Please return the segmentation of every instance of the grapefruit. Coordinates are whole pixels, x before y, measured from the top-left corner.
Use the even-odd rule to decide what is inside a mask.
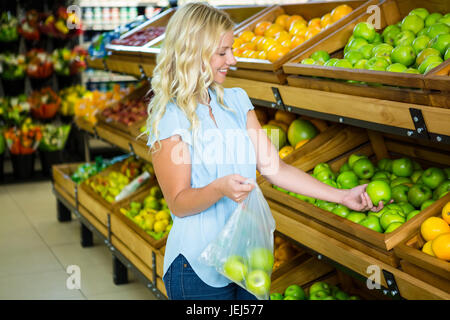
[[[289,142],[292,146],[296,146],[300,141],[314,138],[318,133],[318,131],[314,125],[310,121],[303,119],[295,119],[289,127],[287,136]]]
[[[274,125],[267,124],[267,125],[262,126],[262,128],[266,133],[269,138],[274,145],[279,150],[286,145],[286,134],[283,130],[283,129],[278,126]]]

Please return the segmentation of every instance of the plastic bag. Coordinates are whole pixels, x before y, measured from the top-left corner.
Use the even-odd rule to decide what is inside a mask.
[[[215,240],[207,246],[200,256],[200,261],[214,267],[220,273],[253,294],[259,299],[268,301],[270,293],[270,286],[274,260],[273,252],[274,242],[273,235],[275,228],[275,222],[272,216],[271,211],[258,185],[253,181],[248,180],[248,183],[253,183],[255,187],[244,201],[240,203],[229,219],[224,227]]]

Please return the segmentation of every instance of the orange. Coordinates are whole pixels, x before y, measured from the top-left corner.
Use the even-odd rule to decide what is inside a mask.
[[[244,41],[240,38],[235,38],[232,46],[233,50],[235,48],[239,48],[242,43],[243,45]]]
[[[269,21],[260,21],[255,25],[254,32],[255,35],[263,36],[266,30],[272,23]]]
[[[284,47],[290,48],[289,49],[289,51],[292,47],[292,44],[290,39],[289,39],[282,41],[280,44]]]
[[[314,26],[321,27],[321,19],[319,18],[314,18],[310,20],[309,19],[308,26],[309,27]]]
[[[291,36],[290,35],[287,31],[282,31],[278,33],[274,36],[274,39],[278,41],[280,43],[286,40],[290,40]]]
[[[291,146],[284,146],[284,147],[280,149],[279,153],[279,157],[282,159],[283,159],[293,151],[294,151],[294,148]]]
[[[443,207],[442,212],[442,217],[449,225],[450,223],[450,201]]]
[[[438,236],[441,234],[450,232],[450,227],[448,223],[444,220],[442,218],[436,217],[429,217],[422,223],[421,228],[421,234],[425,241],[429,241],[433,240]]]
[[[349,6],[345,4],[338,6],[332,10],[331,15],[333,22],[335,22],[339,20],[351,12],[352,12],[353,9]]]
[[[313,37],[317,34],[321,32],[321,29],[316,27],[308,27],[308,29],[305,34],[305,40],[308,40]]]
[[[256,36],[252,38],[251,42],[258,44],[259,40],[260,42],[263,37],[263,36],[256,35]]]
[[[444,233],[438,236],[433,240],[431,244],[432,250],[436,257],[443,260],[450,261],[450,232],[446,233]]]
[[[272,47],[270,46],[274,45],[278,44],[276,40],[272,38],[269,38],[267,37],[262,45],[263,46],[263,50],[268,51],[269,47]]]
[[[241,55],[241,57],[246,58],[248,58],[250,54],[254,51],[252,50],[247,49],[243,51]]]
[[[429,255],[434,256],[435,256],[433,251],[432,248],[432,241],[427,241],[429,242],[426,242],[422,248],[422,252],[423,252]]]
[[[274,23],[277,24],[281,25],[283,28],[287,30],[289,26],[287,25],[288,21],[287,20],[289,19],[289,15],[285,14],[280,14],[282,15],[277,16]]]
[[[323,16],[322,16],[320,24],[321,26],[321,28],[325,28],[334,23],[333,21],[330,13],[328,13]]]
[[[293,22],[289,30],[289,32],[291,35],[295,35],[300,33],[303,30],[307,30],[307,24],[301,21],[296,21],[294,22]]]
[[[234,48],[233,51],[233,55],[237,57],[240,57],[242,55],[243,51],[241,48]]]
[[[273,23],[275,24],[273,24],[267,28],[265,32],[264,31],[264,36],[269,37],[274,37],[277,33],[282,31],[284,30],[283,26]]]
[[[264,48],[264,43],[266,42],[267,38],[263,36],[261,38],[257,40],[256,45],[257,43],[257,50],[263,50]]]
[[[290,15],[286,22],[287,26],[287,30],[290,30],[291,26],[292,26],[293,22],[298,21],[302,21],[306,26],[306,22],[305,20],[302,16],[298,15]]]
[[[282,57],[288,52],[290,51],[290,49],[286,47],[284,47],[278,44],[277,44],[270,47],[267,52],[267,59],[272,62],[274,62]]]
[[[296,144],[295,149],[297,149],[301,147],[309,141],[309,139],[305,139],[305,140],[300,141]]]
[[[248,55],[247,57],[250,58],[257,59],[258,55],[258,51],[253,50],[249,50],[251,51]]]
[[[304,42],[305,41],[305,37],[301,35],[294,35],[291,39],[291,48],[294,48],[298,46]]]
[[[247,43],[243,43],[239,48],[243,50],[249,49],[250,50],[256,50],[257,46],[257,44],[253,42],[245,42]]]
[[[242,31],[239,35],[239,38],[243,40],[243,42],[250,42],[251,40],[255,35],[252,31],[248,30],[244,30],[246,31]]]
[[[258,53],[257,58],[260,59],[266,60],[267,59],[267,55],[265,51],[258,51]]]

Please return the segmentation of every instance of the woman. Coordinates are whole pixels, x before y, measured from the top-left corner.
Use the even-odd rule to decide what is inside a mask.
[[[252,185],[245,183],[248,178],[256,180],[256,169],[272,183],[293,192],[341,204],[358,211],[374,209],[363,185],[350,190],[339,190],[325,184],[298,169],[286,164],[279,158],[277,150],[260,126],[252,105],[245,91],[239,88],[224,89],[221,85],[224,81],[229,67],[237,63],[232,52],[234,24],[227,14],[203,3],[189,3],[179,8],[170,20],[166,29],[164,44],[158,57],[152,81],[154,96],[149,106],[148,131],[154,169],[174,222],[166,244],[163,279],[170,299],[255,299],[255,297],[217,272],[213,267],[206,266],[199,261],[200,254],[221,230],[239,202],[243,201],[252,189]]]

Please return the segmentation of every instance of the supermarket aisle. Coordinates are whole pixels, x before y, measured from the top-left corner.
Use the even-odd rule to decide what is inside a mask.
[[[94,246],[90,248],[82,248],[80,244],[80,224],[74,215],[71,222],[61,223],[56,220],[56,201],[52,191],[51,181],[24,184],[8,185],[0,186],[0,299],[79,299],[83,300],[130,299],[155,299],[154,295],[146,288],[144,284],[134,278],[132,272],[128,272],[130,283],[118,286],[113,283],[112,272],[112,257],[108,249],[94,235]],[[69,290],[66,286],[66,282],[69,276],[66,271],[68,265],[76,265],[80,267],[81,275],[81,290]]]

